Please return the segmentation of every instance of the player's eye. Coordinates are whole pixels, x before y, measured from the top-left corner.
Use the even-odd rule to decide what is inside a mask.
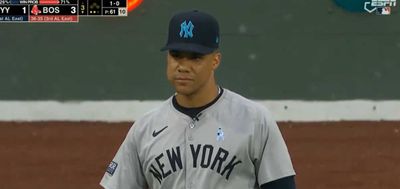
[[[189,54],[188,55],[188,59],[193,60],[199,61],[200,60],[204,57],[204,55],[197,53],[191,53]]]
[[[197,53],[191,52],[187,52],[171,50],[170,52],[169,50],[170,55],[175,58],[177,59],[186,58],[190,60],[197,61],[201,60],[204,56],[204,55]]]
[[[173,57],[177,59],[180,58],[184,57],[183,56],[183,53],[179,51],[172,50],[168,52],[170,53],[169,54]]]

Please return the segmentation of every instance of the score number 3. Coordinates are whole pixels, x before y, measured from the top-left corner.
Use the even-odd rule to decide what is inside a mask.
[[[72,14],[76,14],[77,12],[76,7],[74,6],[71,7],[71,12]]]

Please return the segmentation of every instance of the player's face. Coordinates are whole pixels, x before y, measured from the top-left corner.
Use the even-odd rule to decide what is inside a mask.
[[[221,54],[218,52],[214,52],[210,54],[204,55],[199,54],[190,52],[174,51],[169,51],[167,57],[167,77],[170,82],[175,88],[176,92],[181,95],[192,96],[196,94],[200,94],[205,92],[212,87],[215,87],[214,71],[218,66],[220,62]]]

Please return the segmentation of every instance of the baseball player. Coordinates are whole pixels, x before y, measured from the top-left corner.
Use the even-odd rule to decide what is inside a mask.
[[[167,50],[167,78],[175,89],[176,93],[157,108],[146,114],[134,123],[111,163],[110,163],[100,184],[107,189],[256,189],[295,189],[294,171],[287,148],[276,123],[267,109],[262,106],[218,85],[213,74],[220,64],[221,54],[218,49],[220,41],[218,24],[215,18],[208,14],[198,11],[190,11],[176,14],[170,21],[167,44],[162,50]]]

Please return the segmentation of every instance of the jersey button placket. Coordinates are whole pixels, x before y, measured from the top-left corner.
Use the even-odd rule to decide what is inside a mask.
[[[193,184],[191,176],[192,166],[191,162],[193,161],[190,155],[188,155],[187,157],[186,155],[186,160],[187,164],[186,169],[186,187],[187,189],[191,189],[193,188]],[[196,125],[195,124],[195,120],[191,120],[188,125],[188,128],[186,129],[187,133],[187,138],[188,142],[186,144],[186,152],[187,154],[191,154],[190,149],[190,142],[194,140],[193,133],[193,129],[194,129]]]
[[[189,124],[188,136],[188,140],[191,141],[193,141],[194,137],[193,139],[193,129],[195,128],[195,124],[194,121],[191,121]]]

